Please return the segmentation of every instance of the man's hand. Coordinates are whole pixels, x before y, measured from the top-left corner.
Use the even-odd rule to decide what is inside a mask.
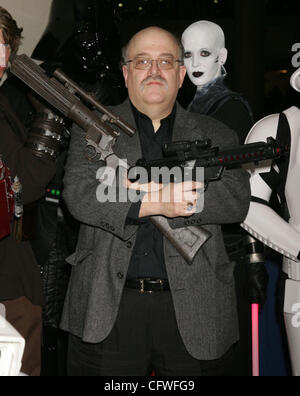
[[[126,188],[138,191],[149,192],[153,192],[161,190],[163,187],[163,185],[161,184],[156,183],[152,181],[149,183],[141,184],[137,181],[138,182],[131,182],[131,181],[127,179],[126,182]]]
[[[143,186],[142,191],[146,192],[146,193],[142,201],[139,217],[143,217],[157,215],[161,215],[169,218],[182,217],[189,217],[196,213],[197,201],[200,197],[200,193],[196,189],[203,189],[203,184],[199,182],[191,181],[180,183],[171,183],[164,186],[159,184],[151,183]]]

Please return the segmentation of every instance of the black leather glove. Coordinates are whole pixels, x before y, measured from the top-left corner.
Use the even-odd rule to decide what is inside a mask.
[[[258,304],[262,306],[265,304],[267,296],[267,289],[269,277],[264,263],[265,254],[264,249],[264,245],[259,241],[255,238],[249,234],[244,237],[245,254],[247,281],[247,291],[249,302],[252,304]]]
[[[45,102],[39,99],[32,93],[27,96],[35,108],[36,113],[30,126],[28,132],[27,140],[25,146],[31,150],[33,154],[41,158],[46,158],[55,161],[63,151],[67,149],[69,141],[69,133],[66,124],[66,119],[63,119],[50,109]]]

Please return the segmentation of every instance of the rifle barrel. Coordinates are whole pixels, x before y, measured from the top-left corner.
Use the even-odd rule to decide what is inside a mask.
[[[281,157],[289,152],[289,148],[281,146],[274,138],[268,138],[267,142],[261,142],[242,145],[220,151],[215,147],[210,148],[204,140],[203,145],[199,144],[199,141],[193,142],[172,142],[170,151],[168,148],[168,144],[164,145],[168,153],[172,153],[174,155],[156,160],[148,161],[140,160],[136,164],[150,170],[152,167],[159,168],[164,167],[184,166],[186,162],[196,160],[196,166],[208,168],[211,167],[232,167],[243,164],[256,163],[267,160],[273,160]],[[174,147],[178,147],[179,149],[177,153],[174,152]],[[187,152],[181,149],[187,147]],[[201,147],[209,147],[206,149],[201,149]]]
[[[24,54],[23,55],[15,56],[10,67],[11,72],[27,85],[34,91],[64,115],[68,117],[69,110],[76,99],[67,89],[56,81],[49,78],[41,67]]]
[[[73,81],[68,78],[60,69],[54,70],[53,76],[57,78],[61,82],[66,85],[67,88],[70,87],[78,93],[78,95],[91,104],[98,110],[102,113],[107,115],[109,122],[113,123],[117,125],[129,136],[133,136],[136,132],[136,130],[128,124],[123,120],[122,120],[111,112],[104,106],[94,99],[91,95],[86,92]]]

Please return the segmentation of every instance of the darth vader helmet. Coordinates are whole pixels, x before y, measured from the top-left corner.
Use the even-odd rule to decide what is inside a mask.
[[[109,0],[53,0],[49,23],[43,36],[34,51],[32,57],[35,59],[48,62],[56,62],[62,65],[63,70],[74,78],[89,81],[102,77],[106,77],[113,78],[117,73],[120,54],[120,41],[119,36],[114,19],[114,8]]]

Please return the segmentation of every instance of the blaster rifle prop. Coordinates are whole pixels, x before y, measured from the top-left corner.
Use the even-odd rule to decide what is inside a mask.
[[[147,161],[143,159],[137,160],[136,167],[145,168],[150,177],[152,169],[165,167],[170,170],[175,167],[181,167],[184,174],[186,166],[189,163],[189,169],[195,169],[199,167],[203,167],[205,171],[204,178],[205,183],[208,184],[211,182],[220,180],[225,169],[234,168],[244,164],[257,164],[262,161],[273,160],[277,159],[289,153],[289,147],[282,147],[274,138],[269,137],[266,142],[260,142],[231,147],[220,151],[218,147],[212,147],[212,143],[209,139],[204,141],[198,140],[193,142],[187,141],[183,141],[167,143],[163,147],[163,151],[165,158],[151,161]]]
[[[59,70],[57,70],[53,73],[53,77],[48,77],[44,70],[33,61],[26,55],[15,56],[11,64],[10,71],[56,109],[66,117],[70,119],[80,126],[86,133],[87,144],[93,146],[99,155],[101,160],[105,160],[113,154],[112,148],[116,139],[121,134],[107,123],[116,125],[131,137],[135,134],[135,130],[124,121],[110,112],[103,106],[98,103],[94,98],[79,87]],[[103,115],[100,117],[81,102],[80,97],[100,111]]]
[[[270,136],[266,142],[261,142],[228,148],[226,150],[220,151],[218,147],[211,147],[211,140],[202,141],[198,140],[193,142],[188,141],[172,142],[164,145],[163,150],[165,157],[161,159],[152,161],[138,160],[135,167],[131,168],[130,175],[134,181],[136,173],[134,168],[138,169],[136,174],[140,174],[138,168],[146,169],[148,176],[148,181],[152,180],[152,170],[165,167],[169,169],[176,167],[180,167],[184,178],[181,177],[180,181],[189,179],[193,179],[193,174],[197,167],[203,167],[205,187],[211,182],[216,181],[221,179],[225,168],[232,168],[241,166],[243,164],[257,164],[263,161],[277,159],[289,152],[289,147],[283,147],[275,140]],[[164,222],[161,232],[170,240],[170,234],[174,237],[173,245],[175,246],[181,238],[183,242],[189,245],[191,250],[185,258],[188,264],[192,264],[194,256],[197,251],[197,246],[202,240],[202,244],[210,237],[209,233],[202,227],[198,226],[192,226],[188,228],[190,235],[184,234],[180,234],[182,229],[172,230],[166,219],[163,218],[156,224],[159,229],[163,220]],[[161,180],[155,180],[158,184]],[[192,168],[192,175],[190,171]]]

